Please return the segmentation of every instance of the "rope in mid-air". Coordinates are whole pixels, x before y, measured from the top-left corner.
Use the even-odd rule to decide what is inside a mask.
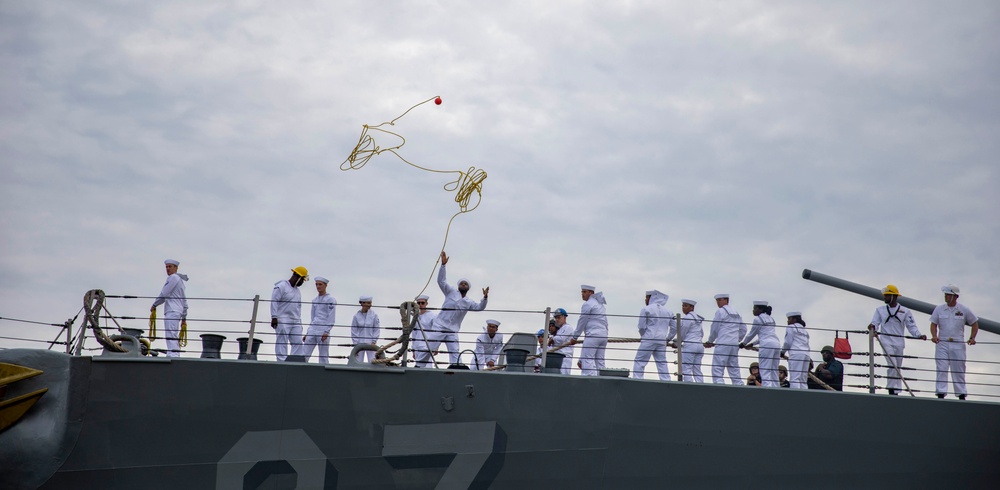
[[[396,122],[415,108],[433,101],[437,106],[442,103],[440,96],[435,96],[412,106],[394,119],[375,125],[364,125],[358,142],[353,150],[340,166],[341,171],[360,170],[374,157],[384,152],[390,152],[407,164],[415,168],[434,173],[457,174],[456,179],[442,186],[446,192],[455,192],[455,201],[459,206],[459,210],[449,219],[445,232],[441,252],[445,250],[453,221],[457,216],[475,210],[482,201],[482,185],[488,173],[471,165],[466,171],[456,170],[437,170],[418,165],[404,158],[398,151],[407,141],[402,135],[384,128],[386,126],[394,126]],[[383,148],[378,145],[372,135],[375,131],[398,138],[399,144]],[[424,293],[431,281],[440,258],[439,254],[425,284],[417,296]],[[470,207],[474,195],[476,198],[475,203]]]

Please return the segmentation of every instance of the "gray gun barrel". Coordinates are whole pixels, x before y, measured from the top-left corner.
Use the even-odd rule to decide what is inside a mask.
[[[883,302],[883,296],[881,290],[810,270],[805,268],[801,274],[804,279],[851,292],[878,300]],[[898,300],[899,304],[916,311],[922,312],[929,315],[933,312],[935,305],[903,296],[899,296]],[[1000,323],[985,318],[979,317],[978,322],[980,329],[991,333],[1000,335]]]

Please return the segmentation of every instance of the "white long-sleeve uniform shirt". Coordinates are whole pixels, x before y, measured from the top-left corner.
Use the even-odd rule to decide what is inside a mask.
[[[271,302],[271,318],[277,318],[280,324],[301,324],[301,295],[299,289],[291,286],[288,280],[283,280],[276,283],[272,291]]]
[[[438,276],[438,284],[445,298],[440,312],[435,319],[433,328],[446,332],[456,333],[460,330],[462,322],[468,311],[480,311],[484,310],[489,299],[485,295],[479,303],[467,297],[463,297],[456,287],[449,285],[446,280],[446,271],[445,266],[441,264]]]
[[[946,304],[938,305],[931,314],[930,321],[938,325],[938,338],[946,340],[952,339],[952,342],[957,341],[965,341],[964,332],[964,327],[977,322],[978,318],[971,310],[962,304],[956,303],[956,307],[950,307]]]
[[[761,347],[765,347],[777,349],[782,346],[776,334],[775,323],[772,317],[766,313],[762,313],[754,318],[752,327],[742,341],[742,343],[749,345],[755,338],[759,336],[759,343]]]
[[[154,301],[152,305],[154,307],[164,304],[164,316],[180,316],[182,319],[187,317],[188,306],[186,298],[184,281],[180,275],[175,273],[167,276],[166,281],[159,295]]]
[[[335,324],[337,302],[329,293],[315,298],[312,302],[311,309],[311,317],[310,328],[313,332],[329,334],[333,325]]]
[[[638,329],[640,336],[643,340],[660,340],[665,341],[669,328],[675,323],[672,312],[665,306],[668,300],[667,296],[662,293],[656,292],[651,297],[648,305],[644,306],[640,313],[638,323]]]
[[[437,313],[432,311],[427,311],[419,315],[417,319],[417,325],[415,325],[411,335],[411,339],[415,340],[421,340],[420,345],[414,344],[414,348],[419,349],[423,349],[424,347],[423,340],[428,336],[432,335],[433,322],[437,315]]]
[[[809,334],[804,325],[795,323],[786,327],[784,342],[779,353],[783,355],[787,353],[790,357],[797,356],[801,357],[810,355]]]
[[[702,345],[704,334],[702,324],[704,318],[694,312],[690,312],[683,316],[682,315],[680,328],[678,334],[678,338],[685,344],[689,343]]]
[[[904,329],[909,332],[912,336],[918,337],[922,336],[910,310],[898,304],[895,309],[886,304],[875,309],[871,324],[877,326],[877,331],[888,335],[881,337],[882,343],[900,346],[904,345],[905,341],[904,337],[905,333]]]
[[[352,339],[352,343],[357,344],[370,344],[377,341],[380,335],[380,321],[378,316],[372,309],[363,314],[360,310],[353,316],[351,331]]]
[[[738,345],[740,341],[746,334],[747,328],[742,319],[741,315],[733,308],[727,305],[717,309],[714,316],[707,342],[719,345]]]
[[[608,334],[608,323],[606,315],[605,301],[602,293],[599,292],[594,294],[582,305],[580,316],[573,334],[573,339],[578,339],[582,335],[607,338]]]
[[[478,364],[477,369],[483,369],[488,367],[487,362],[491,361],[497,363],[499,357],[503,346],[503,335],[498,332],[491,338],[484,328],[484,333],[480,334],[476,339],[475,358]]]
[[[552,342],[550,349],[561,345],[573,339],[574,328],[570,324],[566,323],[561,326],[554,335],[549,338]],[[568,357],[568,358],[573,356],[574,347],[572,345],[568,345],[554,352],[560,353]]]

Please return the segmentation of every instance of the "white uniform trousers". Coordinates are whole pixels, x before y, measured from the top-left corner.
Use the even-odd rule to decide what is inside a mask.
[[[891,363],[887,358],[886,363],[887,369],[886,388],[891,390],[902,391],[902,386],[901,378],[902,374],[897,368],[902,367],[904,345],[885,343],[885,337],[881,337],[883,340],[882,345],[884,346],[886,355],[891,358]]]
[[[599,376],[599,370],[605,368],[605,351],[608,341],[606,334],[600,337],[587,335],[584,340],[580,355],[580,359],[582,367],[582,375],[587,376]]]
[[[795,353],[790,353],[788,362],[789,370],[789,378],[790,388],[795,389],[808,389],[807,381],[808,377],[810,358],[808,354],[803,352],[797,352]]]
[[[935,393],[948,394],[947,384],[949,370],[956,395],[967,395],[965,381],[966,359],[966,344],[960,339],[951,342],[944,338],[936,345],[935,354],[937,375]]]
[[[180,357],[180,347],[179,343],[180,325],[180,315],[175,313],[165,313],[164,325],[167,347],[167,357]]]
[[[714,349],[712,369],[713,382],[717,384],[725,384],[725,373],[727,369],[732,385],[743,385],[744,381],[740,375],[738,359],[738,353],[739,349],[737,345],[715,345]]]
[[[276,342],[274,350],[278,361],[284,361],[289,354],[288,346],[291,345],[291,355],[301,355],[302,341],[302,329],[300,324],[296,324],[282,323],[279,321],[276,331]]]
[[[644,375],[644,370],[651,355],[654,359],[659,376],[659,379],[664,381],[669,380],[668,364],[666,358],[666,344],[665,340],[645,339],[641,340],[634,359],[633,372],[633,377],[637,379],[643,379]]]
[[[762,386],[767,387],[779,387],[778,374],[779,359],[780,353],[780,348],[776,347],[765,347],[761,346],[759,349],[759,365],[762,382]]]
[[[702,371],[702,362],[705,350],[702,343],[684,342],[682,345],[682,355],[681,357],[682,367],[681,371],[683,375],[682,381],[702,383],[704,382]]]
[[[444,344],[449,354],[449,364],[457,364],[459,357],[459,345],[457,333],[451,332],[425,330],[426,342],[420,341],[415,345],[417,367],[429,367],[432,363],[432,359],[431,352],[437,351],[441,344]]]
[[[321,340],[325,329],[310,326],[307,330],[303,344],[301,353],[304,357],[307,363],[317,345],[318,347],[318,362],[321,364],[329,364],[329,337],[325,340]]]
[[[573,365],[573,361],[571,356],[566,356],[563,361],[561,368],[561,374],[567,375],[571,374],[572,367]]]

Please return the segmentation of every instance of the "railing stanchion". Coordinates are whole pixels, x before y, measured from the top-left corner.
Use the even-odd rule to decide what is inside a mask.
[[[248,335],[248,339],[245,354],[249,358],[252,352],[255,331],[255,327],[257,318],[260,295],[256,294],[253,300],[253,309],[252,316],[250,324],[250,329]]]
[[[875,393],[874,374],[874,346],[875,332],[873,328],[869,328],[869,393],[873,394]]]
[[[543,327],[543,342],[540,348],[541,352],[541,356],[540,360],[541,364],[541,368],[540,372],[544,373],[545,371],[549,339],[550,335],[548,327],[551,313],[551,307],[546,307],[545,312],[545,319]]]
[[[677,347],[677,357],[678,361],[677,366],[677,377],[678,381],[683,381],[683,361],[681,333],[681,316],[679,313],[675,315],[675,322],[676,329],[675,344]]]

